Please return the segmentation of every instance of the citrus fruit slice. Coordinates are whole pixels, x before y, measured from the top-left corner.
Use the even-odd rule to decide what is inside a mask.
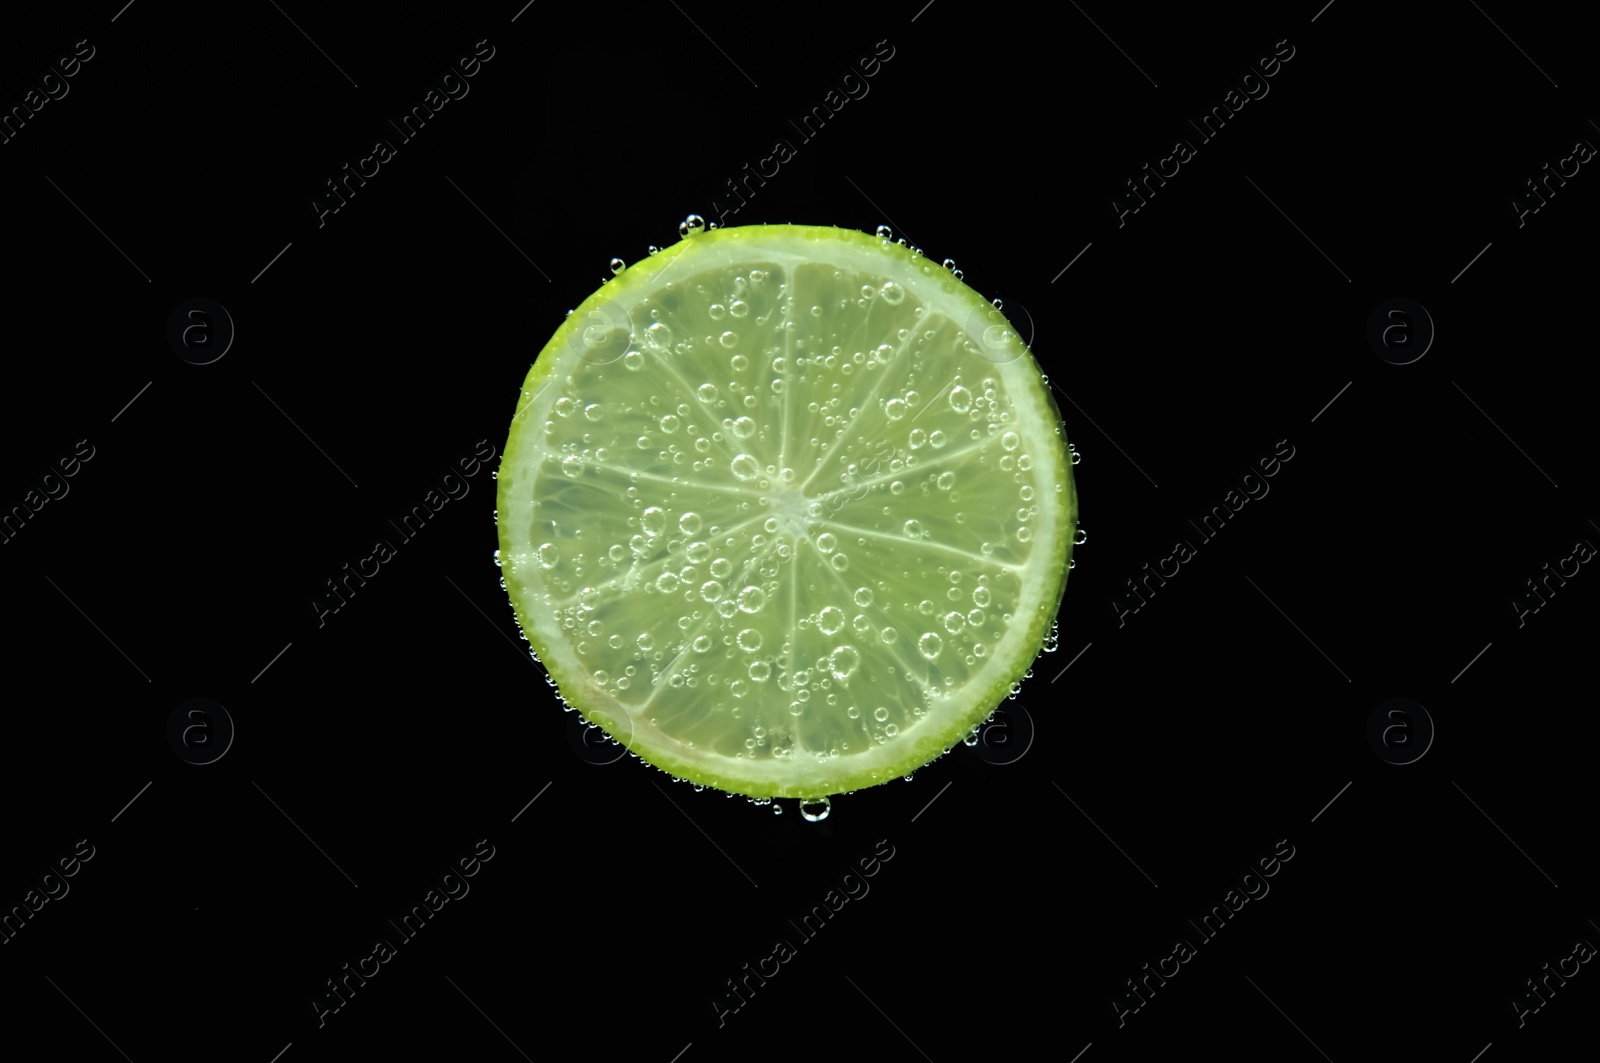
[[[699,231],[624,270],[575,309],[540,353],[524,383],[498,474],[498,527],[503,581],[524,634],[567,703],[646,762],[696,784],[754,797],[818,799],[905,776],[971,734],[1025,674],[1049,635],[1064,592],[1077,516],[1070,457],[1058,410],[1030,352],[993,306],[946,269],[886,237],[827,227],[761,225]]]

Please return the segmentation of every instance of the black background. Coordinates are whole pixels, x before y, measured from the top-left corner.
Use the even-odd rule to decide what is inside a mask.
[[[1187,1049],[1310,1060],[1410,1053],[1456,1061],[1546,1058],[1595,1012],[1600,978],[1586,966],[1520,1027],[1510,1000],[1600,928],[1592,858],[1592,565],[1519,620],[1512,597],[1600,531],[1590,428],[1595,180],[1587,165],[1519,228],[1513,195],[1599,129],[1589,48],[1574,14],[1501,4],[1164,7],[977,5],[532,4],[200,5],[113,2],[9,17],[0,59],[7,108],[82,39],[95,54],[0,152],[7,267],[1,502],[8,513],[80,439],[94,448],[69,485],[0,544],[9,630],[0,902],[9,910],[82,838],[96,854],[0,951],[4,1036],[78,1059],[334,1059],[393,1051],[510,1060],[577,1051],[640,1060],[1050,1054],[1089,1061]],[[581,754],[498,586],[491,463],[338,612],[319,617],[312,600],[482,440],[499,451],[533,355],[619,256],[634,262],[692,211],[718,221],[724,185],[785,139],[796,154],[724,223],[887,224],[1003,304],[1058,390],[1087,533],[1061,609],[1060,642],[983,736],[901,781],[838,799],[823,823],[680,785],[605,746]],[[470,886],[322,1025],[308,1001],[484,838],[494,850]],[[480,40],[495,49],[469,87],[320,227],[313,198]],[[1295,854],[1224,930],[1120,1026],[1113,1000],[1282,841]],[[832,890],[879,845],[894,856],[739,1011],[719,1017],[711,1001]],[[168,715],[195,696],[221,704],[238,732],[222,760],[189,765],[168,745]],[[191,297],[225,306],[237,334],[220,361],[191,365],[165,339],[169,313]],[[1369,313],[1396,296],[1424,306],[1437,333],[1421,360],[1391,365],[1366,340]],[[1424,706],[1437,734],[1420,761],[1387,764],[1366,738],[1373,708],[1397,696]],[[1186,129],[1277,44],[1294,55],[1209,144]],[[1283,440],[1294,455],[1212,542],[1188,529]],[[1120,226],[1112,197],[1183,135],[1199,153]],[[876,48],[893,54],[809,142],[791,127]],[[1199,551],[1136,612],[1112,603],[1183,536]]]

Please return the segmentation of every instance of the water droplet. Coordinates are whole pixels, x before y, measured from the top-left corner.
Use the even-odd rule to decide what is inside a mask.
[[[805,799],[800,801],[799,808],[802,817],[808,822],[819,822],[827,818],[831,810],[831,800],[826,796],[819,799]]]
[[[697,214],[690,214],[679,225],[680,236],[685,237],[703,231],[705,227],[705,219]]]

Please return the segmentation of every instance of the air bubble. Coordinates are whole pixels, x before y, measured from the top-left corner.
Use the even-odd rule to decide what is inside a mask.
[[[704,231],[705,226],[705,219],[697,214],[690,214],[679,224],[679,231],[681,238]]]
[[[845,620],[844,612],[834,606],[826,606],[818,614],[818,627],[824,634],[831,635],[836,633],[843,627]]]
[[[757,586],[746,586],[739,592],[737,603],[740,610],[748,614],[759,612],[765,603],[765,593]]]
[[[755,432],[756,424],[752,419],[746,416],[742,416],[732,421],[731,428],[734,435],[741,439],[747,439]]]
[[[742,453],[734,457],[731,462],[730,467],[735,477],[742,481],[749,481],[754,479],[759,475],[760,469],[758,462],[752,455]]]
[[[843,644],[833,650],[829,657],[829,667],[835,679],[842,681],[848,679],[858,668],[862,657],[859,652],[853,645]]]
[[[620,274],[626,267],[625,260],[615,257],[611,259],[609,264],[610,272],[614,275]]]
[[[905,293],[903,288],[894,281],[886,281],[879,291],[880,298],[891,305],[900,303],[904,299]]]
[[[908,411],[908,407],[904,400],[897,398],[889,399],[885,406],[885,414],[891,420],[899,420],[905,417]]]
[[[890,226],[881,224],[876,227],[875,234],[878,237],[886,240],[893,239],[893,235]]]
[[[919,652],[926,658],[931,660],[937,657],[942,649],[942,638],[935,633],[929,632],[920,637],[917,644]]]
[[[666,525],[666,512],[659,507],[650,507],[644,510],[641,519],[641,526],[645,534],[651,537],[657,537],[665,531]]]
[[[752,628],[747,628],[740,631],[736,638],[739,648],[747,652],[756,652],[761,648],[763,640],[760,632]]]
[[[802,818],[809,822],[819,822],[828,818],[831,808],[831,800],[826,796],[819,799],[805,799],[800,801],[799,808]]]
[[[958,384],[949,392],[949,403],[954,411],[960,413],[966,413],[971,409],[973,394],[969,389]]]

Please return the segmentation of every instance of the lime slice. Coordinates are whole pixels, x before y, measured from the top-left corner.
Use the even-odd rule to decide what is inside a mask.
[[[503,581],[524,634],[567,703],[648,763],[696,784],[759,798],[821,799],[906,775],[970,735],[1024,676],[1051,632],[1065,587],[1077,516],[1070,455],[1058,411],[1034,358],[997,310],[945,268],[885,237],[826,227],[763,225],[699,231],[624,270],[577,307],[544,348],[526,379],[498,473],[498,524]]]

